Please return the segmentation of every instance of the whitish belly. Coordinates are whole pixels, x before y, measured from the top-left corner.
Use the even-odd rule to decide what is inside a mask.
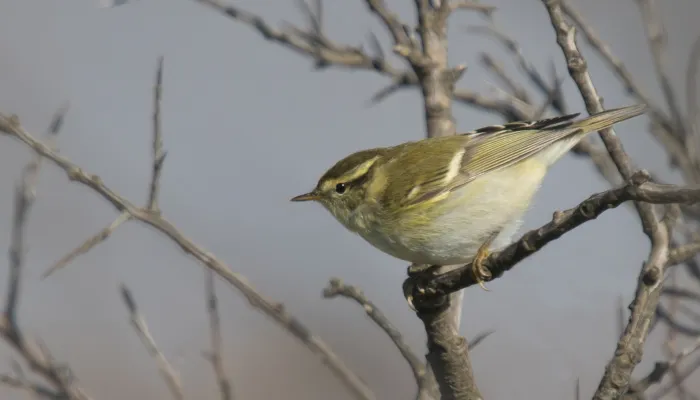
[[[416,220],[425,219],[425,215],[415,214],[424,211],[406,212],[396,218],[394,226],[402,227],[391,231],[379,225],[372,233],[360,234],[369,242],[377,248],[393,256],[416,264],[449,265],[471,262],[479,247],[494,233],[499,233],[490,248],[497,249],[508,245],[522,222],[522,217],[539,187],[546,169],[537,162],[526,161],[529,165],[517,171],[528,174],[514,174],[511,169],[489,173],[454,192],[439,205],[441,212],[428,218],[432,223],[416,224]]]

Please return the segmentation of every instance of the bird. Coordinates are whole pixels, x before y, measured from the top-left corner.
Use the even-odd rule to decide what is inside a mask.
[[[521,121],[483,127],[462,134],[411,141],[388,147],[379,147],[355,152],[335,163],[318,180],[313,190],[290,199],[294,202],[312,201],[321,204],[338,222],[382,252],[411,263],[410,269],[419,270],[426,266],[441,266],[471,263],[475,280],[484,288],[483,283],[491,274],[482,264],[492,250],[507,246],[522,224],[522,220],[550,167],[587,135],[644,113],[647,106],[639,104],[604,111],[577,120],[579,113],[529,121]]]

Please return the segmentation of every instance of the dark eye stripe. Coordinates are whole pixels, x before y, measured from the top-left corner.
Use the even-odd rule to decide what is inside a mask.
[[[343,182],[336,184],[335,189],[336,193],[341,194],[345,193],[350,188],[360,186],[366,182],[369,178],[369,173],[366,173],[355,179],[347,182]],[[341,185],[342,189],[338,190]]]

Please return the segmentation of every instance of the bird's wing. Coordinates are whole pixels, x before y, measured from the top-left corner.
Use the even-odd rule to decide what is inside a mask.
[[[461,135],[463,146],[459,147],[445,141],[445,147],[454,149],[453,153],[444,149],[433,155],[426,153],[418,163],[423,165],[421,174],[416,173],[412,174],[407,170],[405,180],[421,176],[411,184],[404,183],[396,186],[411,189],[401,195],[402,206],[410,206],[432,200],[438,200],[445,194],[470,182],[480,176],[512,165],[533,155],[557,141],[581,131],[580,129],[571,127],[572,121],[578,114],[571,115],[528,122],[518,122],[484,127]],[[422,163],[441,166],[430,173],[424,173],[431,168]],[[395,200],[398,193],[390,190]],[[414,152],[420,152],[422,148],[415,148]],[[415,165],[416,170],[422,167]]]

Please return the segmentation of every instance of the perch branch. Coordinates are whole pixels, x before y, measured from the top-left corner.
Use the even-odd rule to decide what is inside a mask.
[[[633,175],[629,182],[623,186],[593,195],[575,207],[561,212],[555,212],[551,222],[539,228],[527,232],[517,241],[498,252],[492,253],[482,264],[492,275],[487,281],[498,278],[523,260],[541,249],[546,245],[586,222],[594,219],[604,212],[617,207],[627,201],[642,201],[650,203],[664,204],[684,202],[691,203],[700,202],[700,186],[690,188],[678,187],[674,185],[662,185],[648,182],[649,177],[643,170]],[[455,270],[417,282],[414,288],[414,302],[418,303],[422,299],[433,299],[465,288],[476,284],[470,263]]]

